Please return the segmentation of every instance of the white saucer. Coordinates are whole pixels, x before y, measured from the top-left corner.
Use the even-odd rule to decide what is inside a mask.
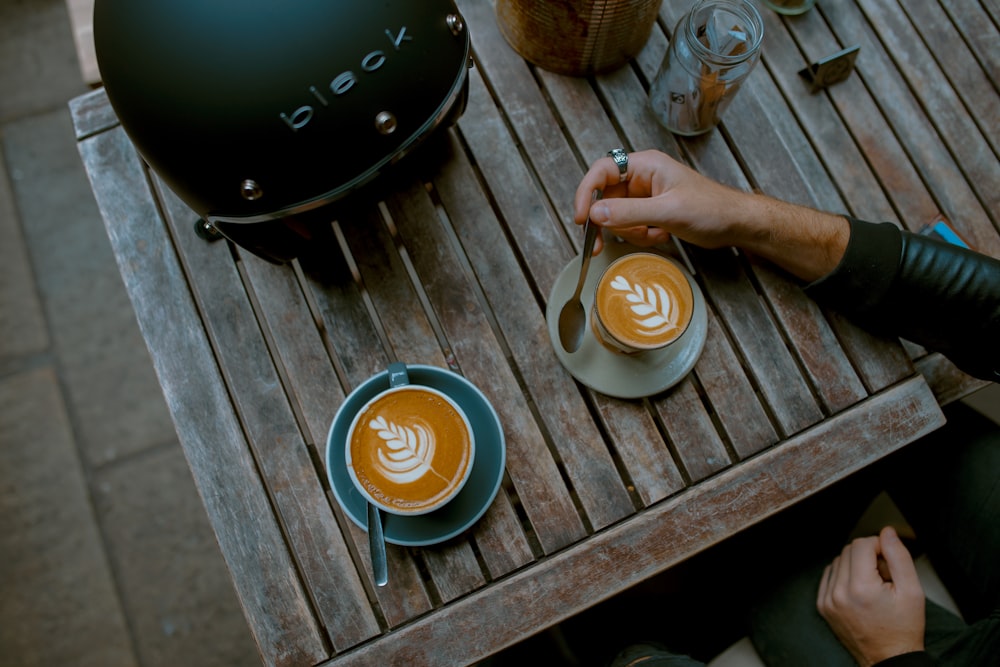
[[[606,239],[601,253],[592,258],[581,296],[581,300],[588,315],[587,327],[583,342],[577,352],[569,353],[561,346],[558,331],[558,317],[563,304],[573,295],[579,275],[580,256],[571,260],[557,278],[549,296],[546,317],[551,343],[561,364],[581,383],[608,396],[629,399],[651,396],[672,387],[692,370],[703,349],[707,334],[707,310],[703,294],[687,270],[675,261],[690,283],[694,294],[694,309],[689,327],[675,343],[663,350],[632,356],[612,352],[596,340],[591,329],[589,317],[597,282],[604,269],[615,259],[631,252],[654,252],[674,261],[668,254],[654,248],[641,248],[613,239]]]

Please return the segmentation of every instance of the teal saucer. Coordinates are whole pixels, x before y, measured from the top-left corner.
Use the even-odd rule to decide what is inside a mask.
[[[424,365],[406,365],[410,383],[432,387],[448,395],[462,407],[472,424],[476,442],[476,449],[472,472],[462,491],[444,507],[428,514],[415,516],[402,516],[383,512],[383,530],[387,542],[404,546],[426,546],[442,542],[457,536],[475,524],[486,511],[498,493],[504,472],[506,451],[503,429],[496,411],[480,390],[462,376],[445,369]],[[362,529],[367,530],[367,503],[351,482],[345,466],[345,445],[347,433],[353,416],[368,400],[389,387],[388,372],[383,372],[370,378],[356,388],[344,401],[332,421],[327,440],[326,464],[329,480],[335,497],[349,518]]]

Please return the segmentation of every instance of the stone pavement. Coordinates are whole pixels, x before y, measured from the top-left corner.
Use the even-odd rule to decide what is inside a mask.
[[[64,0],[0,0],[0,667],[58,664],[100,667],[253,665],[261,664],[182,453],[117,268],[75,144],[67,102],[85,91]]]

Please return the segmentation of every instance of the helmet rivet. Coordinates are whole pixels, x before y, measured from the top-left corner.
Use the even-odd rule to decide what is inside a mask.
[[[375,126],[378,132],[384,135],[388,135],[393,133],[397,127],[397,122],[396,118],[391,112],[385,111],[380,111],[375,118]]]
[[[263,192],[257,182],[251,179],[245,179],[240,185],[241,196],[248,201],[254,201],[261,198],[263,194]]]
[[[460,35],[464,30],[464,23],[460,15],[456,14],[449,14],[446,18],[446,22],[453,35]]]

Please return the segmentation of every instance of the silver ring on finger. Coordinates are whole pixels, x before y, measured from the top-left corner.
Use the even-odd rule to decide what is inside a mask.
[[[620,148],[615,148],[608,152],[608,154],[614,161],[619,170],[619,182],[623,182],[627,180],[628,160],[628,156],[624,149]]]

